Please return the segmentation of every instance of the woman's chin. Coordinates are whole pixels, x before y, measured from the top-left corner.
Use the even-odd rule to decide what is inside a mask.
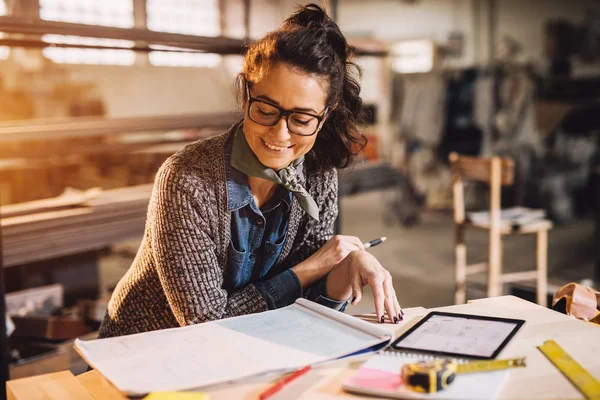
[[[294,160],[289,157],[276,156],[270,155],[266,156],[262,155],[258,157],[260,162],[267,167],[272,169],[276,171],[287,167]]]

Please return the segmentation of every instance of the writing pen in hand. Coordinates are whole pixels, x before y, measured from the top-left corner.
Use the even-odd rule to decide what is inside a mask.
[[[259,397],[260,400],[264,400],[272,396],[279,391],[285,386],[298,378],[311,370],[311,366],[309,365],[293,373],[287,377],[276,383],[260,394]]]
[[[363,244],[366,250],[367,248],[373,247],[382,243],[388,238],[386,237],[382,237],[370,241]]]

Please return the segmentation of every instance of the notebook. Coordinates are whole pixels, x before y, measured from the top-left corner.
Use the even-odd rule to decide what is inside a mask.
[[[432,360],[439,357],[450,358],[456,362],[461,363],[476,359],[494,359],[526,322],[521,320],[462,314],[438,312],[431,312],[418,323],[401,336],[386,350],[372,356],[351,376],[341,384],[343,389],[349,392],[394,398],[419,399],[454,399],[469,400],[496,399],[511,370],[507,370],[470,374],[458,374],[453,382],[444,390],[433,394],[416,392],[405,386],[400,375],[401,368],[406,363]]]
[[[392,335],[380,327],[304,299],[298,299],[295,304],[279,309],[188,326],[125,336],[87,341],[75,340],[75,348],[85,361],[99,372],[119,390],[129,395],[141,395],[152,392],[163,392],[187,390],[273,372],[286,372],[368,351],[377,351],[390,343]]]
[[[545,211],[541,209],[533,209],[522,207],[514,207],[512,208],[502,209],[500,212],[500,224],[503,226],[513,226],[517,227],[536,222],[545,218]],[[473,223],[477,224],[488,225],[490,224],[490,211],[480,211],[476,212],[467,212],[467,219]]]

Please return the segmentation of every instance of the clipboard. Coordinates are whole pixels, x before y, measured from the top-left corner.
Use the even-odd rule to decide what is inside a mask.
[[[394,341],[390,346],[391,349],[402,352],[418,353],[436,356],[450,357],[456,359],[476,359],[485,360],[494,359],[510,341],[524,324],[525,320],[475,315],[433,311],[427,314],[424,318]]]

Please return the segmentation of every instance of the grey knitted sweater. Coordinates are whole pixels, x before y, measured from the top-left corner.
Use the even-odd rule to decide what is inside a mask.
[[[231,221],[227,206],[225,151],[227,141],[235,131],[236,125],[226,133],[190,144],[167,160],[158,171],[149,205],[144,236],[134,261],[115,289],[108,305],[108,311],[100,329],[99,337],[110,337],[181,326],[267,310],[267,303],[259,290],[252,284],[230,294],[223,288]],[[290,213],[287,234],[282,251],[276,263],[284,269],[290,268],[307,258],[331,238],[337,211],[337,173],[334,169],[321,173],[313,173],[304,165],[305,186],[319,206],[321,220],[317,221],[306,215],[294,197]]]

